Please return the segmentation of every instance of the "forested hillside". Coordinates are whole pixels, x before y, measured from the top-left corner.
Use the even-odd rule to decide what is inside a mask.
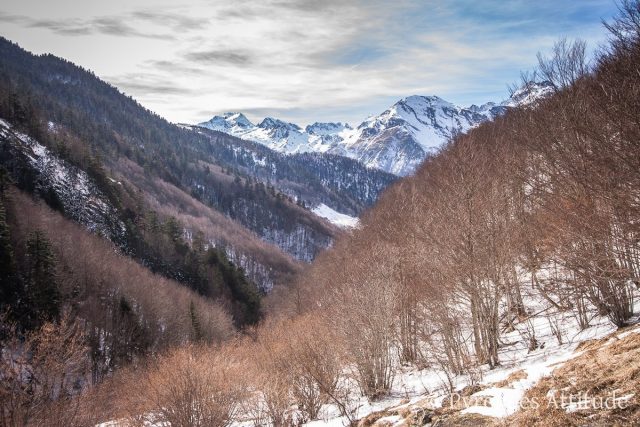
[[[214,299],[221,297],[229,289],[239,286],[244,291],[230,293],[237,324],[255,323],[260,315],[259,292],[255,285],[246,279],[239,269],[237,281],[226,277],[220,284],[211,276],[202,257],[197,254],[206,249],[216,250],[226,263],[228,252],[219,247],[215,249],[200,230],[185,236],[185,226],[176,219],[176,213],[165,213],[160,205],[153,210],[140,204],[138,195],[132,193],[131,188],[121,182],[109,181],[101,167],[85,170],[58,156],[51,150],[3,121],[0,126],[2,173],[5,184],[14,183],[24,190],[41,199],[51,207],[67,217],[83,225],[89,230],[115,243],[123,254],[129,255],[154,272],[179,282],[204,296]]]
[[[290,425],[319,418],[327,406],[343,417],[339,421],[355,424],[364,395],[371,403],[390,392],[395,378],[411,365],[435,372],[451,394],[458,378],[464,378],[472,393],[484,374],[505,364],[504,354],[512,345],[534,355],[551,342],[541,340],[541,324],[561,346],[567,338],[561,325],[570,320],[580,330],[587,330],[598,319],[607,319],[612,326],[622,328],[632,320],[639,292],[640,250],[638,243],[640,168],[640,70],[640,5],[632,1],[609,27],[612,39],[609,48],[589,64],[583,43],[558,42],[552,57],[541,57],[538,75],[553,84],[554,94],[530,105],[515,109],[454,139],[424,163],[415,175],[395,183],[362,219],[361,227],[339,239],[332,249],[323,253],[303,274],[294,292],[279,308],[280,318],[272,318],[251,337],[223,350],[173,352],[163,363],[185,363],[191,357],[201,360],[223,356],[230,360],[225,369],[242,368],[248,375],[236,374],[242,390],[257,390],[261,393],[224,394],[233,403],[209,405],[202,413],[222,415],[226,425],[235,420],[251,418],[259,424]],[[603,412],[563,415],[561,419],[571,425],[583,425],[586,420],[604,423],[616,419],[622,425],[632,425],[636,403],[613,415]],[[184,389],[140,399],[133,412],[150,414],[154,408],[178,407]],[[217,377],[204,382],[222,393],[232,393],[230,383]],[[162,364],[133,379],[155,385]],[[156,418],[180,423],[169,412]],[[127,403],[113,417],[127,417]],[[188,370],[194,377],[201,368],[193,365]],[[516,342],[504,341],[505,334],[518,337]]]
[[[34,56],[3,38],[0,42],[1,65],[0,112],[2,118],[46,147],[55,155],[87,173],[120,212],[120,218],[127,226],[127,239],[131,240],[144,233],[142,228],[149,206],[161,201],[164,216],[177,218],[190,236],[201,230],[206,241],[224,247],[233,261],[240,264],[261,288],[269,289],[277,282],[281,283],[297,269],[295,260],[309,261],[322,249],[329,245],[337,230],[296,203],[290,195],[278,191],[270,184],[238,172],[238,168],[224,163],[225,173],[221,173],[221,162],[216,157],[217,151],[209,137],[174,125],[145,109],[136,102],[80,67],[50,55]],[[21,173],[16,179],[21,188],[28,189],[34,185],[24,173],[25,165],[17,165],[10,153],[5,153],[4,163],[11,171]],[[122,248],[157,271],[161,271],[152,256],[138,250],[141,245],[128,241]],[[201,205],[198,213],[185,211],[184,200]],[[232,220],[237,233],[229,233],[228,221],[224,216]],[[357,200],[353,204],[361,209],[364,202]],[[201,227],[194,227],[194,215]],[[217,232],[216,228],[227,229],[226,233]],[[271,244],[262,244],[261,239]]]
[[[219,133],[171,125],[77,67],[51,56],[34,57],[6,41],[0,41],[0,130],[2,175],[0,181],[0,302],[4,311],[0,333],[0,420],[6,425],[297,426],[309,423],[359,426],[636,425],[640,414],[638,395],[640,292],[640,0],[624,0],[608,29],[610,41],[590,61],[584,42],[558,41],[550,56],[541,55],[534,76],[553,92],[455,136],[422,164],[414,175],[395,181],[367,211],[389,177],[372,175],[351,162],[340,165],[363,186],[351,187],[338,170],[326,171],[344,160],[306,155],[283,158]],[[305,200],[338,204],[362,215],[358,227],[343,233],[305,209]],[[525,397],[546,399],[564,393],[614,398],[615,408],[523,407]],[[258,287],[246,277],[261,278],[263,289],[290,279],[291,285],[271,294],[267,317]],[[313,186],[299,189],[299,169],[307,169]],[[66,190],[75,185],[97,191],[79,192],[80,204]],[[118,218],[111,224],[103,220],[113,208]],[[89,201],[94,221],[83,222]],[[380,407],[387,399],[394,399],[394,408]],[[303,267],[292,258],[315,261]]]
[[[295,199],[297,203],[306,206],[314,206],[323,203],[340,212],[356,216],[366,208],[371,207],[385,188],[397,179],[393,175],[377,170],[368,168],[355,160],[340,156],[328,154],[309,153],[286,155],[269,149],[258,143],[242,140],[220,132],[198,127],[191,127],[210,138],[212,143],[211,149],[216,160],[230,173],[234,171],[250,176],[260,181],[269,183],[280,191]]]
[[[173,281],[152,273],[129,258],[114,251],[114,246],[54,211],[41,202],[35,201],[28,195],[3,182],[0,204],[0,229],[2,249],[2,293],[4,334],[12,324],[22,332],[37,329],[44,324],[67,316],[67,320],[86,326],[86,343],[92,357],[88,361],[93,382],[97,382],[117,368],[125,365],[137,358],[173,346],[199,340],[219,341],[229,338],[234,332],[233,320],[223,305],[202,296]],[[213,250],[197,254],[207,260],[209,273],[219,279],[214,285],[227,294],[224,274],[233,274],[228,264],[218,268],[224,257]]]

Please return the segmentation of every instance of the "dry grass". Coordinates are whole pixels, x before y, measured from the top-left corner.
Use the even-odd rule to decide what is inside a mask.
[[[504,380],[498,382],[493,386],[500,388],[508,387],[513,388],[512,383],[519,380],[525,379],[529,376],[528,375],[525,371],[520,369],[521,370],[516,371],[512,373]]]
[[[482,396],[475,398],[470,398],[471,395],[485,388],[485,386],[469,386],[460,391],[458,395],[467,398],[464,404],[461,399],[449,403],[450,397],[445,399],[441,407],[433,410],[431,399],[425,399],[414,404],[388,408],[384,410],[373,412],[359,421],[358,427],[386,427],[391,425],[399,427],[413,427],[429,425],[441,427],[464,426],[491,426],[496,424],[496,419],[476,414],[464,414],[460,412],[468,406],[489,406],[488,397]],[[400,421],[390,423],[387,417],[401,417]]]
[[[373,413],[363,419],[358,423],[358,427],[386,427],[391,425],[399,427],[415,427],[429,425],[436,427],[461,427],[492,426],[496,425],[496,420],[492,418],[476,414],[462,414],[459,412],[454,412],[443,414],[421,408],[405,409],[404,410],[392,409],[394,410],[381,411]],[[391,423],[385,418],[394,416],[400,416],[402,420]]]
[[[525,394],[523,401],[544,403],[537,407],[530,406],[505,419],[499,419],[473,414],[460,414],[465,405],[445,399],[441,407],[433,410],[424,402],[409,406],[398,407],[372,413],[359,422],[358,427],[381,427],[387,424],[384,418],[399,415],[403,420],[401,426],[421,426],[430,422],[433,427],[496,426],[538,426],[542,427],[589,426],[640,426],[640,333],[634,333],[618,338],[622,330],[601,339],[586,341],[578,346],[578,350],[584,353],[556,368],[552,375],[543,379]],[[555,391],[556,402],[561,403],[559,389],[567,396],[572,395],[576,397],[588,393],[589,398],[604,399],[614,394],[619,397],[635,393],[623,409],[602,409],[598,408],[568,412],[563,407],[546,406]],[[509,387],[516,381],[527,378],[527,372],[518,369],[504,380],[491,385],[498,387]],[[465,387],[458,393],[462,396],[467,397],[481,390],[487,386]],[[480,399],[474,405],[487,404]]]
[[[358,422],[358,427],[369,427],[376,426],[379,420],[386,417],[398,415],[397,411],[393,410],[384,410],[380,411],[373,412],[362,419]]]
[[[618,332],[602,339],[589,341],[580,345],[578,349],[584,353],[556,369],[551,376],[543,379],[525,395],[526,400],[540,403],[539,407],[522,410],[506,420],[507,425],[545,426],[640,426],[640,333],[633,333],[619,340]],[[568,413],[561,406],[561,396],[578,398],[585,395],[589,404],[583,409]],[[607,398],[613,399],[614,393],[616,398],[632,394],[633,397],[620,406],[611,404],[609,409],[600,407],[601,398],[605,403]]]

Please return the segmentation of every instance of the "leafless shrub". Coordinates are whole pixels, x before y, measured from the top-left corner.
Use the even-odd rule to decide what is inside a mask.
[[[156,422],[185,427],[228,426],[236,419],[243,395],[241,366],[230,350],[214,348],[189,346],[173,350],[166,355],[157,358],[146,370],[142,379],[133,377],[127,392],[133,395],[133,401],[139,402],[132,408],[131,420],[134,424],[142,415]]]
[[[91,414],[81,410],[79,395],[86,386],[89,373],[88,350],[82,325],[71,320],[69,314],[65,313],[58,323],[45,323],[37,330],[22,337],[11,327],[5,341],[0,346],[0,420],[2,425],[9,426],[43,425],[56,426],[80,425],[91,422]]]

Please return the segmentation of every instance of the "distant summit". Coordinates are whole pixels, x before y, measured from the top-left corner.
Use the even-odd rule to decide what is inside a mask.
[[[276,151],[287,154],[313,152],[334,154],[355,159],[368,167],[378,169],[400,176],[410,175],[430,152],[434,151],[458,132],[465,132],[485,121],[494,119],[504,113],[510,108],[532,104],[551,93],[552,85],[548,82],[530,82],[515,91],[509,99],[499,103],[489,102],[479,106],[459,107],[437,96],[409,96],[398,101],[379,115],[370,117],[354,128],[345,123],[314,123],[303,129],[297,125],[267,116],[259,125],[253,125],[242,113],[228,113],[199,124],[199,126],[223,132],[244,139],[260,143]]]

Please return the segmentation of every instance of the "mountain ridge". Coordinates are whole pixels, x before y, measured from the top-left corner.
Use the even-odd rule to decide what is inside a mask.
[[[340,122],[316,122],[303,128],[295,124],[267,116],[256,126],[241,113],[229,112],[198,124],[198,126],[226,133],[233,136],[262,144],[275,151],[287,154],[292,154],[312,152],[333,154],[355,159],[368,167],[377,169],[399,176],[411,175],[428,154],[433,152],[456,133],[465,132],[488,120],[492,120],[505,113],[508,109],[530,104],[550,93],[551,85],[547,82],[529,82],[513,92],[509,98],[499,103],[488,102],[479,106],[474,104],[468,107],[460,107],[437,96],[412,95],[401,99],[377,116],[370,116],[356,127]]]
[[[34,55],[0,36],[0,74],[7,77],[0,80],[0,118],[47,149],[53,162],[68,164],[71,175],[84,170],[114,206],[115,212],[103,215],[60,203],[75,200],[69,185],[61,185],[48,167],[41,170],[23,154],[24,148],[17,138],[2,134],[0,140],[6,149],[0,160],[0,166],[8,169],[14,181],[23,183],[23,190],[51,199],[50,204],[74,220],[82,219],[86,224],[105,223],[103,217],[120,221],[126,225],[125,236],[114,236],[122,250],[153,270],[191,286],[202,286],[184,275],[185,265],[174,268],[175,261],[184,264],[182,254],[174,254],[173,242],[166,242],[166,255],[153,249],[162,245],[144,240],[158,237],[148,230],[160,223],[172,228],[172,238],[189,246],[200,231],[204,235],[197,239],[224,250],[229,260],[245,270],[248,277],[264,291],[289,282],[301,267],[300,261],[309,263],[321,251],[330,246],[342,229],[312,210],[322,203],[340,213],[354,217],[373,204],[382,190],[396,177],[368,169],[351,159],[329,155],[324,157],[311,153],[289,158],[268,149],[262,145],[240,140],[224,133],[172,124],[81,67],[52,55]],[[263,121],[265,127],[287,125],[274,119]],[[239,114],[235,119],[239,127],[251,123]],[[174,257],[169,263],[161,257],[165,255]],[[85,221],[86,211],[96,214]],[[289,130],[293,132],[299,129],[292,124]]]

